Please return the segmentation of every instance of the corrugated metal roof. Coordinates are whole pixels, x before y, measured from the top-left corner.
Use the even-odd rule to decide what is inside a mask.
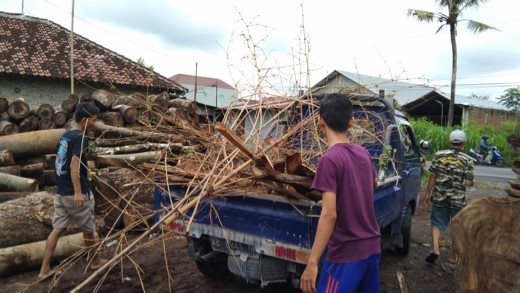
[[[384,90],[386,96],[392,96],[397,101],[399,105],[404,106],[427,96],[428,94],[435,93],[449,101],[450,99],[450,95],[430,86],[410,83],[397,80],[393,80],[377,77],[344,71],[336,70],[330,74],[315,86],[321,86],[336,73],[340,74],[358,84],[365,87],[374,94],[378,94],[380,90]],[[456,98],[455,104],[463,106],[472,106],[481,108],[502,110],[505,111],[510,111],[510,109],[501,104],[496,101],[476,99],[470,97],[457,95]]]
[[[65,79],[70,79],[70,30],[48,20],[17,14],[0,12],[0,74],[4,74]],[[182,93],[186,91],[182,86],[157,73],[152,71],[125,57],[107,49],[75,33],[74,38],[74,53],[75,79],[87,82],[96,82],[118,85],[141,86]]]
[[[223,81],[217,78],[204,77],[184,74],[177,74],[169,78],[169,79],[177,83],[187,85],[195,85],[195,78],[197,82],[197,86],[210,87],[215,87],[216,84],[219,88],[226,89],[235,90],[235,88]]]

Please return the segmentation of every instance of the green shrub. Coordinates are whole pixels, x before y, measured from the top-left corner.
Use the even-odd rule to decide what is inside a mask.
[[[457,129],[461,129],[465,131],[467,137],[467,141],[464,148],[464,153],[469,153],[470,148],[478,150],[482,135],[487,134],[490,136],[489,143],[497,147],[505,159],[506,164],[510,164],[517,155],[511,152],[511,148],[506,139],[506,137],[513,133],[520,133],[520,122],[504,122],[497,131],[488,125],[478,125],[470,123],[465,129],[458,125],[451,128],[443,127],[432,122],[423,117],[419,119],[411,119],[411,123],[414,129],[417,141],[426,140],[430,142],[430,152],[426,156],[429,161],[437,151],[449,148],[450,146],[448,138],[451,131]]]

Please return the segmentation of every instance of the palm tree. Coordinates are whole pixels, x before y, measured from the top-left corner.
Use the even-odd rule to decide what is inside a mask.
[[[462,11],[469,7],[477,8],[482,3],[487,2],[487,0],[436,0],[441,8],[448,7],[448,15],[440,12],[432,12],[414,9],[409,9],[407,15],[414,17],[419,21],[424,22],[432,22],[435,20],[443,24],[437,29],[436,34],[445,26],[449,26],[450,32],[452,51],[452,67],[451,86],[450,101],[447,126],[451,127],[453,123],[454,110],[457,69],[457,46],[456,42],[457,28],[457,23],[464,21],[468,22],[467,28],[475,34],[492,29],[496,30],[496,28],[490,26],[479,22],[467,19],[459,19],[462,15]]]

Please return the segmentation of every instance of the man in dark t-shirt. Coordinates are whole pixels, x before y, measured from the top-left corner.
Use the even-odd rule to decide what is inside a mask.
[[[81,103],[77,105],[75,113],[75,120],[76,124],[74,129],[66,131],[61,137],[59,142],[55,168],[56,170],[57,192],[54,199],[54,206],[53,229],[48,238],[46,243],[42,265],[40,271],[39,278],[44,278],[50,274],[54,273],[50,267],[50,261],[56,247],[57,241],[62,233],[67,227],[70,221],[74,221],[83,233],[85,246],[89,247],[95,244],[94,199],[88,181],[87,155],[89,142],[84,133],[93,126],[99,110],[93,103]],[[95,254],[92,259],[90,267],[94,269],[101,267],[106,261]]]
[[[379,292],[379,263],[381,250],[380,241],[380,229],[375,215],[374,202],[374,191],[376,184],[376,173],[369,152],[361,146],[350,141],[348,137],[348,129],[352,127],[352,105],[347,95],[341,94],[329,94],[320,101],[320,116],[319,127],[324,130],[329,149],[319,160],[312,187],[317,190],[322,192],[322,209],[315,238],[308,261],[307,266],[301,278],[301,289],[305,292],[328,292]],[[327,246],[327,251],[317,288],[316,283],[319,259],[324,251]]]

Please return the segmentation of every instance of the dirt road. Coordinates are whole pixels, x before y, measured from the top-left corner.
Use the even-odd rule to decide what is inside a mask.
[[[156,239],[132,254],[121,263],[117,264],[106,276],[98,277],[80,292],[94,292],[99,281],[98,292],[217,292],[299,292],[291,287],[279,285],[260,289],[257,285],[246,284],[238,280],[226,281],[216,281],[205,278],[197,269],[195,265],[188,257],[186,240],[182,237],[174,236],[164,238],[159,235]],[[406,257],[395,256],[391,251],[385,251],[382,256],[381,265],[381,292],[401,292],[396,276],[396,272],[401,272],[404,277],[404,281],[410,292],[454,292],[455,284],[453,269],[447,262],[447,256],[451,243],[445,236],[441,238],[441,256],[437,265],[433,266],[427,265],[424,260],[430,250],[430,236],[429,211],[424,209],[421,205],[413,219],[412,230],[412,246],[410,254]],[[36,280],[38,272],[36,271],[0,279],[0,292],[14,292],[24,288],[28,292],[69,292],[89,276],[92,271],[85,270],[85,260],[79,260],[70,269],[61,274],[54,284],[49,280],[28,287],[23,286]],[[502,182],[476,182],[475,187],[468,189],[468,201],[485,196],[505,196],[504,188],[506,184]],[[116,253],[115,248],[103,248],[102,255],[108,259]]]

